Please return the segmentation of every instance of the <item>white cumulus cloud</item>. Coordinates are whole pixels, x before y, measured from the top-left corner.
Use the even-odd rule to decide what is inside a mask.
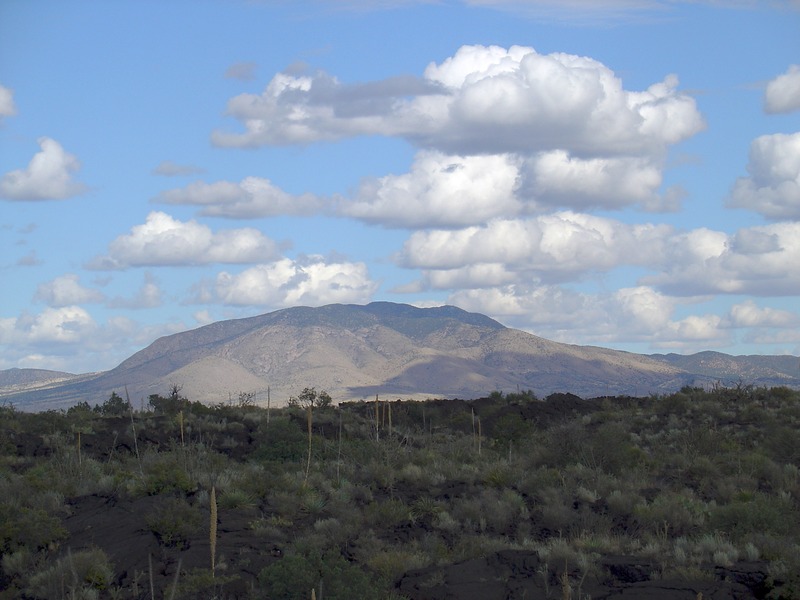
[[[74,180],[73,175],[80,167],[80,163],[74,155],[67,153],[57,141],[47,137],[43,137],[38,140],[41,151],[34,155],[27,168],[7,172],[0,180],[0,196],[13,200],[45,200],[62,199],[78,195],[86,190],[86,186]]]
[[[354,200],[342,202],[339,213],[347,216],[388,226],[411,227],[451,227],[483,223],[497,216],[518,214],[523,207],[515,193],[518,167],[514,158],[508,155],[468,156],[454,156],[432,151],[424,151],[417,154],[410,172],[400,175],[391,175],[363,181]]]
[[[38,286],[36,294],[36,299],[46,302],[50,307],[62,307],[87,303],[102,302],[105,296],[99,291],[84,287],[80,283],[78,274],[66,274],[51,281]]]
[[[244,94],[230,100],[226,112],[244,125],[244,133],[213,132],[212,139],[217,145],[248,147],[266,145],[304,143],[361,135],[384,135],[404,137],[422,146],[456,154],[524,152],[558,149],[585,154],[663,152],[665,147],[694,135],[705,126],[692,97],[677,91],[677,78],[670,76],[642,91],[626,91],[615,74],[601,63],[590,58],[561,53],[543,55],[528,47],[462,46],[451,58],[427,66],[422,78],[400,78],[349,86],[326,74],[277,74],[260,95]]]
[[[649,156],[579,158],[563,150],[553,150],[536,154],[528,159],[522,173],[523,180],[521,193],[543,205],[551,207],[567,206],[578,210],[594,208],[617,209],[636,204],[653,211],[674,210],[671,197],[662,198],[657,191],[662,182],[662,165]]]
[[[551,281],[564,280],[580,276],[593,271],[606,271],[621,265],[649,265],[658,262],[672,230],[668,225],[629,225],[610,219],[575,212],[560,212],[525,220],[494,220],[483,226],[477,226],[454,231],[440,230],[414,232],[405,244],[398,260],[403,266],[425,269],[471,269],[476,264],[504,264],[506,270]]]
[[[234,218],[256,218],[283,215],[308,215],[321,211],[324,207],[324,200],[312,194],[305,194],[297,196],[287,193],[273,184],[267,179],[255,177],[247,177],[239,183],[220,181],[211,183],[196,181],[185,187],[166,191],[157,196],[154,201],[168,204],[201,206],[200,215]]]
[[[77,306],[47,307],[37,315],[25,314],[17,318],[8,318],[0,319],[0,344],[21,345],[40,343],[76,343],[95,332],[97,325],[86,310]]]
[[[762,136],[752,141],[747,169],[751,176],[738,178],[727,201],[729,206],[754,210],[771,219],[800,219],[800,132],[790,134],[775,134]]]
[[[788,68],[787,72],[770,81],[767,85],[764,98],[765,111],[772,114],[779,113],[789,113],[800,109],[800,65],[795,64]]]
[[[726,293],[759,296],[795,296],[800,288],[800,222],[785,222],[742,229],[732,235],[703,229],[676,236],[665,248],[661,273],[642,277],[642,283],[654,286],[674,295],[683,296]]]
[[[257,265],[237,274],[222,272],[216,277],[215,290],[217,298],[226,304],[280,307],[304,305],[317,306],[332,303],[367,303],[377,290],[378,284],[370,279],[366,265],[359,262],[330,261],[315,255],[297,261],[286,258],[267,264]]]
[[[753,300],[749,300],[743,303],[734,305],[730,310],[729,319],[733,327],[770,327],[785,328],[797,326],[800,321],[800,314],[796,314],[788,311],[776,309],[768,307],[759,307]]]
[[[730,332],[717,315],[702,314],[676,319],[675,314],[679,301],[647,286],[638,286],[605,293],[590,293],[580,292],[558,285],[520,283],[483,289],[460,290],[451,295],[450,301],[467,310],[495,315],[508,324],[546,338],[567,343],[593,343],[600,344],[634,342],[647,342],[654,348],[671,348],[681,350],[695,350],[724,345],[730,340]]]
[[[207,226],[192,220],[186,222],[180,221],[163,212],[155,211],[149,214],[144,224],[134,226],[129,234],[119,236],[109,244],[109,255],[97,257],[88,265],[95,269],[122,269],[130,266],[197,265],[213,263],[255,263],[273,259],[279,250],[276,244],[256,229],[248,228],[213,231]]]

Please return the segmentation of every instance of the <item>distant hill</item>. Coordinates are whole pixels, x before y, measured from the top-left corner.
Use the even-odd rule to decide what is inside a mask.
[[[227,320],[158,339],[111,370],[99,374],[65,377],[62,381],[8,393],[0,390],[0,396],[27,411],[74,405],[77,401],[102,402],[114,391],[123,395],[126,388],[135,407],[151,394],[166,394],[172,385],[178,385],[189,399],[212,403],[237,399],[239,392],[255,392],[258,403],[266,403],[268,391],[273,404],[280,405],[307,386],[328,391],[336,401],[381,397],[412,399],[459,397],[476,398],[495,390],[507,392],[530,389],[540,395],[564,390],[585,397],[628,394],[635,395],[675,391],[681,387],[748,375],[750,380],[800,386],[800,378],[786,370],[793,357],[758,357],[742,362],[736,357],[712,353],[729,359],[730,373],[721,358],[718,369],[674,355],[647,356],[601,348],[562,344],[504,326],[486,316],[452,307],[418,308],[403,304],[380,302],[363,305],[330,305],[317,308],[295,307],[244,319]]]
[[[696,375],[695,385],[713,384],[717,383],[728,386],[740,383],[748,385],[773,387],[780,385],[796,386],[800,375],[800,358],[789,355],[756,355],[734,356],[712,351],[706,351],[690,355],[668,354],[664,355],[658,354],[649,356],[685,371]]]
[[[86,379],[94,375],[78,375],[65,372],[41,369],[30,369],[12,368],[5,370],[0,370],[0,398],[26,391],[51,387],[61,385],[67,382]]]

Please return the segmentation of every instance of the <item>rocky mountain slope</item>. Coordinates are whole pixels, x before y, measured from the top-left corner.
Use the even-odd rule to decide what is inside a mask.
[[[328,391],[335,401],[382,397],[417,399],[451,397],[474,398],[496,390],[508,392],[528,388],[541,395],[564,390],[585,397],[622,394],[639,395],[676,390],[685,385],[706,384],[718,378],[725,368],[697,371],[679,355],[648,356],[594,347],[561,344],[506,327],[488,317],[449,306],[424,308],[378,301],[367,305],[330,305],[317,308],[295,307],[249,318],[223,321],[159,339],[109,371],[10,392],[0,391],[0,396],[28,411],[67,406],[79,401],[102,402],[114,391],[123,395],[126,389],[137,407],[151,394],[165,394],[176,384],[189,399],[213,403],[237,399],[240,392],[255,393],[257,402],[264,404],[268,397],[278,406],[307,386]],[[746,370],[734,358],[716,354],[736,362],[737,371],[775,384],[800,385],[800,379],[774,366],[775,361],[750,361]],[[785,357],[756,357],[763,359],[780,359]]]

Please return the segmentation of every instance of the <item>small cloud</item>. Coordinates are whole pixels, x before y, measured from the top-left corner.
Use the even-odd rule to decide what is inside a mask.
[[[800,219],[800,132],[792,134],[778,134],[761,136],[752,142],[747,169],[750,175],[737,180],[727,201],[727,206],[753,210],[770,219]]]
[[[770,81],[767,86],[765,93],[764,100],[765,111],[770,114],[787,113],[800,110],[800,65],[791,65],[787,72]]]
[[[86,267],[95,270],[108,270],[123,269],[133,266],[179,266],[218,263],[240,264],[261,262],[275,257],[278,252],[278,245],[259,231],[252,228],[231,229],[214,232],[208,227],[194,221],[182,222],[159,210],[149,214],[144,224],[134,226],[129,234],[119,236],[110,243],[108,255],[95,257]]]
[[[72,178],[72,174],[80,168],[80,164],[75,156],[66,152],[58,142],[50,138],[44,137],[37,140],[42,150],[34,155],[27,168],[6,173],[0,180],[0,196],[13,200],[31,201],[65,199],[82,193],[88,188]]]
[[[292,195],[280,189],[267,179],[255,177],[248,177],[238,183],[222,181],[211,183],[196,181],[185,187],[166,191],[154,198],[154,202],[176,205],[191,205],[203,207],[199,213],[208,216],[243,219],[287,215],[308,215],[320,212],[324,209],[324,200],[312,194]]]
[[[13,98],[13,91],[5,86],[0,85],[0,124],[3,118],[16,115],[17,113]]]
[[[81,285],[79,281],[79,276],[75,274],[66,274],[46,283],[39,285],[35,297],[36,299],[44,302],[52,307],[63,307],[87,303],[100,302],[104,301],[104,296],[101,292],[87,288]]]
[[[755,301],[749,300],[741,304],[734,305],[731,309],[729,317],[732,326],[737,328],[744,327],[767,327],[784,328],[795,327],[800,321],[800,317],[796,314],[787,311],[766,307],[762,308],[756,305]]]
[[[188,165],[181,165],[169,160],[165,160],[153,169],[152,173],[156,175],[171,177],[172,176],[183,176],[203,173],[205,170],[199,167]]]
[[[255,79],[255,73],[257,66],[255,62],[238,62],[229,66],[225,73],[225,78],[230,79],[236,79],[242,81],[250,81]]]
[[[109,308],[120,308],[133,309],[154,308],[163,305],[162,292],[155,277],[149,273],[145,273],[144,282],[133,298],[128,298],[116,297],[110,300],[107,304]]]
[[[42,264],[41,258],[39,259],[35,250],[31,250],[30,252],[16,261],[16,266],[22,266],[26,267],[31,266],[37,266]]]

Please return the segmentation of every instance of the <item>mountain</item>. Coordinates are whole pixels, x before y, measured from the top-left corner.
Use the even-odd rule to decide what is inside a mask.
[[[740,384],[771,387],[781,385],[796,386],[800,373],[800,358],[790,355],[772,356],[756,355],[734,356],[712,351],[706,351],[690,355],[669,354],[663,355],[649,355],[654,359],[664,362],[685,371],[696,375],[695,385],[705,385],[717,383],[730,386]]]
[[[696,385],[722,379],[726,364],[700,369],[704,363],[673,355],[648,356],[601,348],[562,344],[506,327],[488,317],[451,306],[419,308],[403,304],[380,302],[363,305],[330,305],[317,308],[295,307],[244,319],[227,320],[158,339],[108,372],[66,377],[10,392],[0,390],[0,397],[27,411],[64,407],[85,400],[92,404],[105,401],[114,390],[124,397],[125,389],[136,407],[151,394],[166,395],[173,384],[181,387],[182,394],[192,400],[214,403],[237,399],[240,392],[255,392],[258,403],[266,403],[267,393],[276,406],[309,386],[328,391],[335,401],[381,397],[417,399],[453,397],[476,398],[495,390],[507,392],[530,389],[540,395],[565,391],[586,397],[606,395],[640,395],[674,391],[687,384]],[[735,357],[714,353],[716,357],[726,357],[736,374],[800,387],[800,379],[782,367],[797,357],[751,357],[740,364]]]

